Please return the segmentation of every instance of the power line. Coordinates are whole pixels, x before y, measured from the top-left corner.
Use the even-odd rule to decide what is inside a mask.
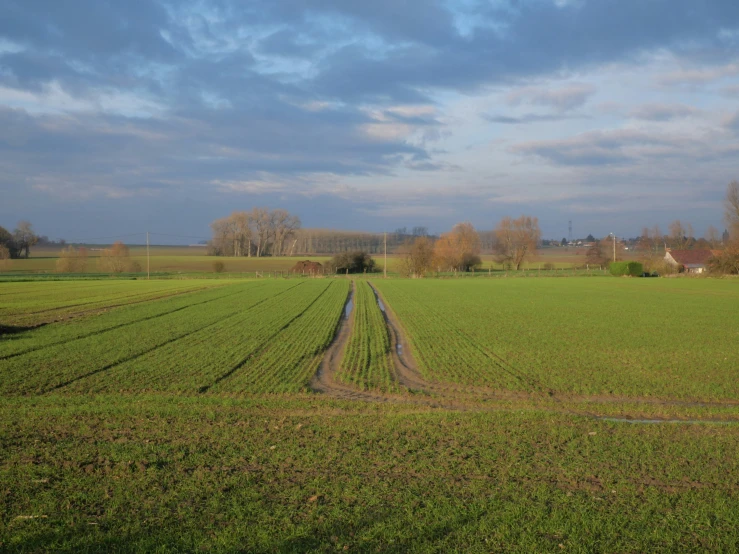
[[[137,236],[144,236],[147,234],[144,232],[140,233],[134,233],[130,234],[120,235],[101,237],[91,237],[68,239],[63,239],[69,243],[85,243],[86,241],[101,240],[117,239],[122,238],[127,238]]]
[[[201,239],[209,240],[209,237],[201,236],[176,235],[172,234],[161,233],[151,232],[150,235],[162,236],[178,238]]]

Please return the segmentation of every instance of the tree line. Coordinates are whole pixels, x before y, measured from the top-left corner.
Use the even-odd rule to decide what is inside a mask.
[[[454,226],[450,232],[443,234],[436,240],[423,236],[411,240],[407,240],[400,252],[400,272],[406,276],[421,277],[430,272],[468,272],[479,268],[482,264],[480,256],[482,250],[483,238],[470,222],[463,222]],[[537,218],[524,215],[516,219],[509,217],[504,218],[490,234],[485,235],[491,243],[497,261],[507,267],[518,270],[524,262],[534,256],[541,239],[541,232]]]
[[[294,252],[294,241],[291,246],[292,239],[301,226],[300,218],[282,209],[271,210],[264,208],[255,208],[250,211],[234,211],[230,216],[216,220],[211,224],[212,238],[208,245],[208,254],[218,256],[246,257],[279,256],[288,255]]]

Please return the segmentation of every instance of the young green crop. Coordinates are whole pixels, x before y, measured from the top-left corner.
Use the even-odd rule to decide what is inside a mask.
[[[13,326],[32,326],[55,321],[72,315],[170,296],[186,292],[222,285],[222,282],[172,281],[112,281],[76,282],[33,282],[5,283],[0,286],[0,325]]]
[[[265,285],[254,282],[246,282],[240,285],[241,289],[236,295],[225,295],[203,305],[195,304],[182,310],[174,311],[153,319],[146,319],[74,340],[31,351],[24,354],[0,360],[0,394],[23,394],[45,392],[72,385],[79,381],[91,378],[99,373],[106,373],[122,364],[139,358],[177,341],[205,334],[205,341],[210,340],[209,333],[240,318],[251,308],[260,304],[281,293],[300,286],[300,282],[288,281],[272,281]]]
[[[543,279],[380,281],[376,284],[404,326],[423,374],[428,380],[528,392],[672,398],[696,400],[739,400],[739,381],[736,368],[739,321],[739,289],[734,282],[713,280],[627,279]]]
[[[393,362],[390,353],[390,338],[387,326],[372,288],[366,281],[357,279],[353,301],[354,305],[352,332],[345,351],[338,377],[342,381],[364,390],[373,389],[384,391],[397,391],[398,387],[394,373]]]

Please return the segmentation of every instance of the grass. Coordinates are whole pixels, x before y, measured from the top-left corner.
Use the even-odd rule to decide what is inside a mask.
[[[739,463],[734,454],[739,437],[739,428],[704,425],[638,427],[561,415],[501,413],[456,413],[298,398],[282,399],[233,399],[147,395],[9,398],[0,406],[0,547],[3,551],[108,552],[309,552],[617,552],[736,551],[739,537],[736,520],[739,509]]]
[[[446,402],[432,392],[420,402],[393,389],[383,372],[389,352],[388,332],[367,281],[357,278],[353,328],[345,362],[352,365],[352,385],[396,393],[381,403],[347,401],[310,393],[308,384],[339,324],[351,282],[346,279],[290,279],[4,283],[0,293],[0,552],[615,552],[736,551],[739,540],[739,424],[697,423],[641,425],[598,419],[592,415],[739,421],[735,372],[738,288],[731,281],[655,279],[541,279],[372,280],[407,332],[424,378],[471,391],[459,409],[432,407]],[[31,329],[10,325],[10,321],[48,323]]]
[[[732,359],[736,359],[736,345],[739,338],[739,290],[733,282],[711,280],[637,279],[515,279],[511,280],[377,281],[377,285],[406,328],[425,378],[434,381],[486,386],[500,390],[547,392],[552,390],[564,394],[670,398],[692,400],[739,400],[739,381]]]

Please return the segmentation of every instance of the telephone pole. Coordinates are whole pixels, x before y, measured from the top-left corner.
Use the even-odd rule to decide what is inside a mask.
[[[147,280],[150,280],[150,255],[149,246],[150,242],[149,237],[149,233],[147,230]]]
[[[613,262],[616,262],[616,238],[615,234],[611,233],[611,234],[613,237]]]
[[[386,280],[387,276],[387,232],[385,232],[384,235],[384,277]]]

